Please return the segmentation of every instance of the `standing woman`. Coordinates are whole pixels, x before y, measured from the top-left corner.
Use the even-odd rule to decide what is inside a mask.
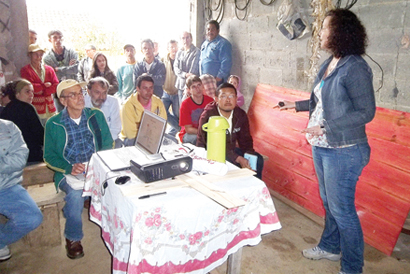
[[[101,52],[97,52],[94,56],[91,70],[87,79],[86,78],[87,82],[91,79],[100,76],[105,78],[109,83],[110,84],[108,92],[109,95],[114,95],[118,90],[119,85],[116,76],[112,70],[111,71],[108,65],[106,56],[102,53]]]
[[[56,109],[52,95],[56,93],[56,88],[59,82],[57,77],[53,68],[42,63],[42,58],[45,51],[37,44],[31,44],[28,48],[28,54],[31,62],[20,70],[21,77],[32,83],[34,90],[34,97],[32,103],[36,110],[40,118],[41,122],[44,127],[46,120],[56,113]]]
[[[373,119],[376,107],[373,86],[373,77],[371,69],[362,56],[365,52],[367,37],[365,29],[354,13],[345,9],[338,9],[327,12],[320,35],[322,49],[332,54],[322,65],[313,86],[313,91],[309,100],[294,102],[284,101],[280,108],[281,110],[294,108],[298,111],[309,111],[309,122],[305,131],[307,140],[312,146],[313,159],[318,180],[320,193],[326,213],[324,230],[318,245],[310,249],[303,250],[303,256],[310,259],[316,260],[324,258],[335,261],[341,259],[341,270],[338,274],[353,274],[362,273],[364,245],[362,229],[355,207],[355,192],[358,179],[363,169],[369,163],[370,151],[364,126]]]

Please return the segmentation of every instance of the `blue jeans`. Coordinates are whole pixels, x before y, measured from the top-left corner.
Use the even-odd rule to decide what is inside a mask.
[[[39,226],[43,220],[43,216],[36,204],[25,189],[19,184],[8,188],[0,190],[0,214],[5,216],[8,219],[6,223],[0,223],[0,249],[5,247],[7,245],[17,241],[24,236]]]
[[[167,115],[167,121],[170,125],[172,128],[169,134],[175,137],[176,133],[180,131],[179,122],[179,115],[180,103],[179,96],[178,94],[172,95],[170,95],[166,92],[164,92],[162,97],[161,99],[164,105]],[[169,111],[169,109],[172,104],[172,115]]]
[[[83,190],[75,190],[70,187],[65,178],[59,183],[59,188],[67,194],[64,199],[66,203],[63,209],[64,216],[66,219],[66,221],[64,233],[66,238],[72,241],[78,241],[83,238],[82,221],[82,214],[84,206],[85,197],[82,197]]]
[[[189,143],[195,145],[196,145],[197,139],[197,135],[195,134],[191,134],[185,133],[183,137],[183,143]]]
[[[357,181],[364,167],[368,164],[370,156],[370,148],[367,142],[344,148],[325,148],[313,146],[312,150],[315,168],[319,183],[320,194],[325,210],[325,227],[318,246],[323,250],[336,254],[342,253],[341,267],[341,271],[351,274],[362,273],[364,245],[363,234],[360,222],[355,207],[355,193]]]

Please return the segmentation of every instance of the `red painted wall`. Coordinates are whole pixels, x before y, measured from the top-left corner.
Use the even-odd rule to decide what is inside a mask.
[[[356,199],[356,205],[363,229],[365,242],[388,255],[392,252],[410,209],[410,113],[377,108],[376,116],[372,122],[368,124],[366,128],[371,149],[371,157],[369,165],[364,169],[357,186]],[[258,84],[248,112],[255,150],[269,157],[264,168],[263,179],[269,188],[320,216],[324,217],[324,211],[320,197],[311,154],[311,148],[301,131],[306,127],[308,120],[308,112],[282,111],[272,108],[281,100],[303,100],[309,97],[309,93],[273,86]]]

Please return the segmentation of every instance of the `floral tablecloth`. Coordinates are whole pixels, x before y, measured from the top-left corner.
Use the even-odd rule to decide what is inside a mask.
[[[115,177],[126,174],[132,178],[130,184],[143,184],[130,171],[112,172],[104,165],[98,156],[94,154],[90,161],[83,195],[91,196],[90,218],[102,228],[102,236],[113,257],[113,273],[190,273],[195,274],[206,273],[220,265],[232,254],[247,245],[257,245],[261,240],[261,235],[282,228],[279,220],[270,194],[265,184],[260,180],[252,176],[215,183],[217,187],[248,202],[245,206],[228,210],[204,195],[189,187],[185,187],[168,190],[166,194],[143,199],[131,196],[124,196],[120,188],[125,186],[115,185]]]

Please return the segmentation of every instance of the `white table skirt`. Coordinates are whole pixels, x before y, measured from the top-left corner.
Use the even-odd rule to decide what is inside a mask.
[[[227,260],[228,256],[246,245],[257,245],[261,240],[261,235],[281,228],[271,196],[265,184],[260,180],[252,176],[221,182],[215,184],[218,188],[248,202],[245,206],[228,210],[194,189],[187,187],[178,188],[167,190],[167,194],[155,196],[146,199],[130,196],[124,196],[120,188],[128,186],[115,185],[115,178],[118,174],[131,176],[131,184],[143,184],[130,171],[112,172],[104,165],[98,156],[94,154],[90,161],[83,195],[91,196],[90,218],[102,228],[102,236],[113,257],[113,273],[190,273],[195,274],[206,273],[217,267]],[[101,186],[106,180],[108,185],[105,189]],[[233,164],[230,168],[236,168]]]

